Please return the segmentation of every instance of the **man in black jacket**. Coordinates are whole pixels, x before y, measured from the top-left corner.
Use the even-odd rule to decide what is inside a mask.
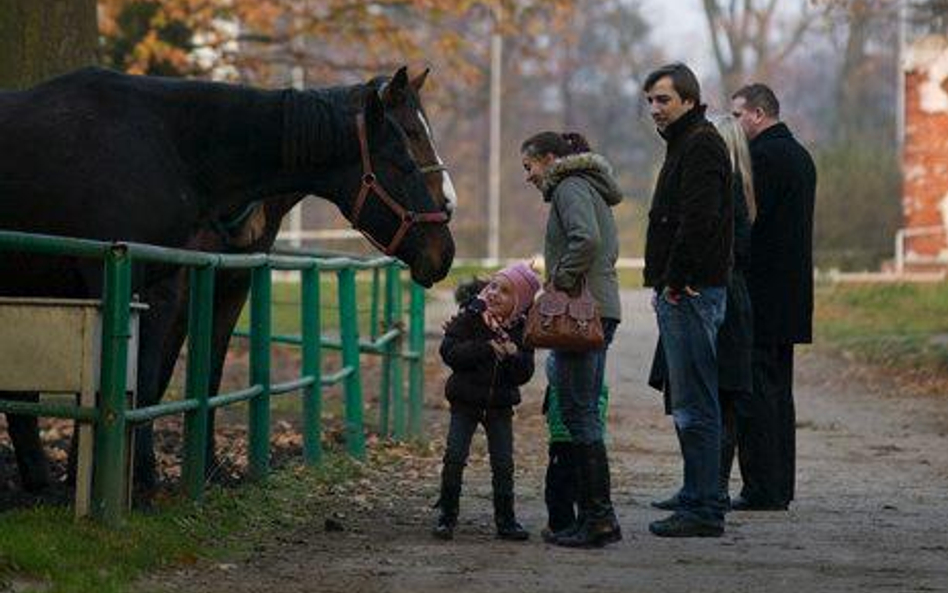
[[[718,374],[715,340],[724,316],[727,283],[732,261],[733,205],[731,194],[731,168],[725,143],[705,115],[705,106],[700,104],[700,87],[692,71],[683,64],[670,64],[649,74],[644,86],[652,117],[667,145],[666,157],[658,179],[649,216],[644,272],[645,284],[655,288],[655,307],[671,394],[670,403],[684,462],[684,483],[680,491],[680,505],[673,515],[649,525],[652,534],[669,537],[720,536],[724,529],[724,506],[720,497],[718,477],[720,460],[721,415],[718,400]]]
[[[765,428],[758,432],[765,436],[744,452],[761,463],[751,463],[764,475],[746,475],[742,494],[731,503],[734,510],[785,510],[794,497],[795,453],[795,414],[792,390],[794,344],[811,342],[813,299],[812,235],[816,180],[815,166],[809,154],[779,119],[779,103],[773,91],[764,84],[751,84],[740,89],[732,96],[732,113],[740,121],[749,139],[758,213],[752,230],[751,263],[748,284],[754,315],[754,384],[755,420]]]

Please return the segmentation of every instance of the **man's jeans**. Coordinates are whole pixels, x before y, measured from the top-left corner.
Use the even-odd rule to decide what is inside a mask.
[[[591,444],[603,440],[603,428],[599,408],[599,401],[603,383],[607,350],[612,340],[618,324],[618,320],[605,318],[602,322],[606,345],[601,349],[585,352],[552,351],[547,361],[547,370],[548,376],[557,389],[561,415],[574,443],[581,444]]]
[[[724,509],[719,494],[719,473],[722,423],[718,397],[718,371],[716,345],[718,329],[723,321],[726,305],[726,289],[722,287],[701,287],[697,296],[682,295],[677,304],[673,304],[660,294],[656,297],[656,310],[660,335],[667,364],[671,396],[671,406],[684,462],[684,483],[680,492],[681,512],[691,515],[700,520],[718,523],[723,521]]]

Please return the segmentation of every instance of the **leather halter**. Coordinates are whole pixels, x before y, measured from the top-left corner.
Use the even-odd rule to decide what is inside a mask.
[[[412,226],[423,223],[445,223],[450,219],[445,211],[419,213],[408,210],[392,198],[379,182],[372,168],[368,146],[364,112],[359,112],[356,116],[356,124],[363,170],[362,183],[351,213],[352,227],[362,233],[370,242],[387,255],[393,255]],[[364,205],[370,193],[374,193],[390,211],[401,220],[401,224],[387,246],[383,245],[357,224]],[[442,164],[419,167],[422,173],[441,171],[446,170]]]

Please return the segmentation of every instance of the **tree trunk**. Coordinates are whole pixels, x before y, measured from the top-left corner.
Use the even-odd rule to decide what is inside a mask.
[[[48,78],[80,67],[95,64],[97,60],[97,39],[96,0],[0,0],[0,89],[22,89]]]
[[[851,139],[861,127],[866,109],[862,97],[866,82],[863,75],[863,66],[867,58],[866,49],[871,14],[866,0],[858,0],[850,3],[848,19],[848,36],[836,94],[837,106],[837,135],[844,139]]]

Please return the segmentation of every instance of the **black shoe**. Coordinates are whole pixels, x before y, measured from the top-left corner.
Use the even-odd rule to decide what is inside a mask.
[[[650,506],[657,509],[671,511],[677,510],[680,506],[680,501],[679,494],[675,492],[675,494],[665,499],[656,501],[651,501]]]
[[[541,537],[545,543],[554,544],[557,537],[558,538],[565,537],[574,535],[582,526],[584,519],[579,518],[571,524],[561,529],[556,530],[549,526],[545,527],[541,530]]]
[[[605,519],[585,521],[578,529],[553,534],[551,543],[562,547],[585,548],[596,548],[621,541],[622,537],[621,529],[615,517],[611,516]]]
[[[515,519],[509,522],[499,523],[496,526],[496,536],[498,539],[510,541],[525,541],[529,539],[530,535]]]
[[[509,493],[507,494],[498,494],[494,496],[494,513],[497,538],[510,541],[524,541],[529,539],[529,533],[517,521],[515,517],[514,506],[514,495]]]
[[[457,516],[442,512],[439,517],[436,525],[432,530],[432,534],[435,538],[443,540],[453,540],[453,534],[457,524]]]
[[[748,499],[742,496],[738,496],[731,500],[730,509],[736,511],[785,511],[789,508],[787,503],[781,503],[757,501]]]
[[[676,512],[667,518],[650,523],[649,529],[652,534],[661,537],[720,537],[724,531],[723,522],[704,521],[691,516]]]

